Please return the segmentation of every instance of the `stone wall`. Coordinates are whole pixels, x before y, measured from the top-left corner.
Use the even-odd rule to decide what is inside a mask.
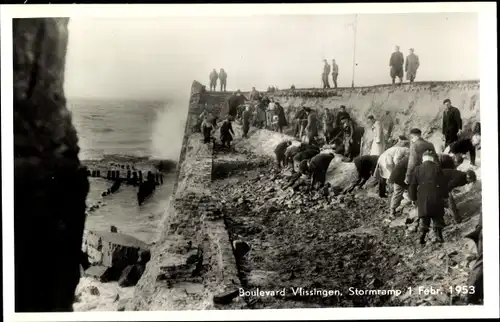
[[[193,82],[184,139],[179,160],[178,176],[174,191],[174,197],[164,219],[164,226],[160,237],[151,251],[152,257],[143,276],[137,286],[133,300],[127,306],[127,310],[193,310],[223,308],[237,308],[244,304],[240,299],[236,299],[228,305],[215,304],[223,295],[237,291],[240,284],[231,245],[221,213],[215,207],[217,201],[212,198],[210,189],[212,178],[212,147],[203,143],[201,133],[192,132],[202,108],[208,97],[202,91],[201,83]]]

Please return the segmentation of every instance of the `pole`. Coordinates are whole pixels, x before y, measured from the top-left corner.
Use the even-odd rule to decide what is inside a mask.
[[[353,89],[354,87],[355,67],[356,55],[356,43],[357,25],[357,15],[358,17],[357,13],[355,16],[354,27],[354,31],[353,50],[353,57],[352,76],[352,83],[351,85]]]

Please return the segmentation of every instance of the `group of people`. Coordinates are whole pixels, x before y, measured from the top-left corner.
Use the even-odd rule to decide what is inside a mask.
[[[429,222],[433,222],[435,234],[438,242],[443,242],[442,236],[444,209],[449,206],[455,223],[460,223],[461,219],[452,192],[455,188],[477,181],[474,170],[460,171],[456,168],[463,163],[465,153],[469,155],[471,166],[475,165],[476,150],[480,149],[480,123],[476,123],[470,135],[461,135],[462,123],[458,109],[452,106],[450,100],[446,99],[443,103],[446,107],[443,116],[443,131],[446,147],[444,153],[438,154],[433,144],[422,137],[422,130],[415,128],[409,131],[409,139],[402,135],[394,146],[385,149],[384,129],[380,122],[372,115],[367,118],[372,127],[373,140],[369,154],[355,156],[352,160],[356,169],[352,183],[342,193],[350,193],[357,187],[362,187],[372,176],[377,180],[380,198],[387,198],[387,186],[391,187],[392,193],[390,200],[388,217],[393,219],[398,216],[398,210],[406,193],[408,199],[416,204],[420,220],[420,243],[424,245],[429,226]],[[317,184],[321,187],[325,185],[326,173],[331,162],[342,150],[344,144],[352,140],[352,136],[346,135],[339,145],[334,144],[329,152],[322,152],[317,140],[295,144],[288,140],[281,142],[275,150],[278,167],[292,167],[292,172],[298,171],[298,175],[305,175],[311,178],[311,189]],[[352,120],[344,110],[340,111],[336,118],[344,121],[344,130],[352,132]],[[292,181],[297,180],[298,176],[292,176]],[[325,137],[329,130],[326,126]],[[341,161],[347,161],[344,155]]]
[[[413,48],[409,48],[409,55],[405,58],[400,51],[400,47],[396,45],[395,50],[391,55],[389,62],[390,72],[390,76],[392,80],[392,84],[395,85],[396,78],[399,78],[399,84],[402,84],[404,75],[406,72],[406,77],[410,84],[413,83],[416,77],[417,71],[420,65],[419,57],[414,52]],[[331,72],[332,81],[333,81],[334,88],[337,88],[337,80],[339,72],[339,68],[334,58],[332,62],[331,66],[325,58],[322,76],[323,88],[326,89],[331,88],[329,82],[329,76]]]
[[[415,81],[417,71],[420,65],[419,57],[414,53],[414,49],[412,48],[409,49],[409,54],[405,59],[403,55],[400,51],[400,47],[396,45],[395,50],[391,55],[389,62],[390,71],[390,75],[392,80],[392,84],[395,85],[396,76],[399,80],[399,84],[402,84],[405,71],[407,79],[411,84]]]
[[[210,91],[216,91],[217,86],[217,82],[219,79],[220,83],[220,91],[226,91],[227,78],[227,74],[222,67],[219,72],[218,74],[216,70],[215,67],[209,75]]]
[[[422,131],[416,127],[409,131],[409,138],[403,135],[399,136],[397,142],[386,149],[394,124],[385,124],[372,115],[367,118],[367,122],[371,127],[372,141],[368,154],[363,155],[353,149],[354,145],[359,144],[365,131],[358,131],[358,127],[343,104],[336,113],[326,108],[323,118],[323,137],[319,136],[318,121],[315,109],[307,107],[300,108],[293,119],[294,133],[300,144],[293,144],[291,140],[285,140],[277,145],[275,149],[276,161],[279,168],[291,166],[292,172],[288,185],[294,189],[310,179],[309,189],[320,188],[325,196],[329,195],[330,185],[326,181],[327,172],[333,160],[337,162],[352,161],[355,165],[351,184],[344,189],[342,193],[351,193],[357,188],[362,188],[372,176],[378,183],[379,197],[384,198],[391,192],[387,217],[393,219],[399,216],[401,203],[405,197],[417,208],[418,216],[419,244],[425,245],[432,224],[436,243],[444,243],[443,234],[445,208],[450,208],[454,223],[460,223],[462,219],[453,196],[453,190],[477,180],[476,173],[472,169],[461,171],[456,168],[463,163],[464,155],[468,154],[472,166],[476,165],[476,151],[480,149],[481,136],[480,123],[476,123],[471,133],[464,133],[460,111],[452,106],[450,98],[443,101],[445,108],[443,113],[442,132],[445,143],[444,153],[438,154],[433,144],[422,137]],[[240,119],[242,124],[243,137],[247,137],[250,124],[260,128],[269,128],[269,120],[277,117],[280,131],[288,124],[283,107],[278,103],[262,95],[253,88],[248,99],[238,90],[227,101],[228,115],[220,127],[220,139],[223,146],[229,147],[235,134],[231,124],[233,120]],[[206,110],[201,115],[205,143],[211,142],[213,132],[216,128],[216,118]],[[474,271],[477,276],[481,271],[481,262]],[[477,277],[471,283],[478,283]]]
[[[331,74],[334,87],[335,88],[337,88],[337,77],[338,79],[339,68],[335,60],[336,59],[332,59],[332,65],[328,64],[328,60],[324,59],[324,66],[322,75],[323,87],[324,89],[331,88],[329,82],[329,76],[331,72]]]

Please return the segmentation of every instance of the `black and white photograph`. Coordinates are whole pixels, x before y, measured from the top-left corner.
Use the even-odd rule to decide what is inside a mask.
[[[495,3],[460,3],[366,4],[60,5],[4,5],[1,12],[2,86],[2,174],[4,317],[7,321],[53,321],[207,319],[405,318],[498,317],[498,162]]]

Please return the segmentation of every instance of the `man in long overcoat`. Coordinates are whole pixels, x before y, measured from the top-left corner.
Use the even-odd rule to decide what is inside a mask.
[[[406,58],[405,64],[405,68],[407,79],[408,80],[412,83],[413,83],[416,77],[417,69],[418,69],[420,64],[418,56],[414,54],[414,49],[410,48],[409,52],[410,52],[408,56]]]
[[[426,236],[430,229],[430,225],[432,221],[434,232],[438,242],[444,243],[442,232],[444,225],[444,216],[445,200],[448,196],[448,187],[446,179],[440,166],[437,161],[434,151],[429,150],[423,153],[423,157],[422,164],[416,167],[412,173],[411,180],[409,186],[409,199],[417,203],[420,231],[420,236],[419,241],[422,246],[426,243]]]
[[[445,137],[445,147],[458,140],[458,136],[462,129],[462,121],[460,112],[458,108],[451,106],[451,99],[446,99],[442,102],[445,106],[445,109],[443,113],[442,132]]]

